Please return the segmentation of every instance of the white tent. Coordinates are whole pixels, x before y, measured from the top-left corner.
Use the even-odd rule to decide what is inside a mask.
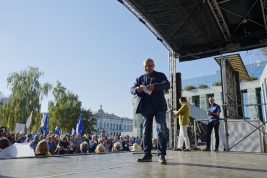
[[[25,142],[26,143],[16,143],[6,148],[0,152],[0,158],[4,158],[17,157],[26,157],[35,156],[34,151],[30,146],[29,143]]]

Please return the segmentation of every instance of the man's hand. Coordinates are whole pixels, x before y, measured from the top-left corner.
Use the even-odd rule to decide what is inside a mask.
[[[207,111],[207,115],[210,115],[210,111]]]
[[[141,93],[143,91],[143,87],[136,87],[136,91],[137,93]]]
[[[149,84],[151,85],[146,86],[147,89],[151,91],[153,91],[155,88],[154,84]]]
[[[174,118],[178,118],[179,112],[175,110],[172,111],[173,115]]]

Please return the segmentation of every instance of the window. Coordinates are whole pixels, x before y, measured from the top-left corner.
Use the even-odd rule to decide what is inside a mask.
[[[249,104],[248,103],[248,95],[247,90],[242,90],[241,92],[241,96],[243,105]],[[246,119],[249,119],[250,118],[250,114],[249,107],[245,106],[243,106],[243,114]]]

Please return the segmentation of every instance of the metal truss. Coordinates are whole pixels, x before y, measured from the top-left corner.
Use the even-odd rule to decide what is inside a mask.
[[[121,4],[125,6],[130,12],[138,18],[141,23],[142,23],[156,36],[157,40],[158,40],[166,47],[168,51],[174,51],[169,44],[165,39],[160,33],[152,24],[136,7],[128,0],[118,0]]]
[[[171,109],[177,109],[176,92],[176,59],[175,55],[176,56],[174,52],[169,52],[169,75],[171,87],[170,88],[170,101]],[[172,148],[172,147],[175,148],[177,147],[177,119],[175,118],[173,118],[172,112],[169,112],[169,147]]]
[[[262,11],[264,23],[265,30],[267,30],[267,25],[266,20],[267,22],[267,16],[266,18],[267,14],[267,0],[260,0]]]
[[[223,34],[226,41],[231,41],[231,35],[225,21],[220,9],[220,8],[216,0],[207,0],[208,4],[209,4],[210,8],[212,11],[221,31]]]

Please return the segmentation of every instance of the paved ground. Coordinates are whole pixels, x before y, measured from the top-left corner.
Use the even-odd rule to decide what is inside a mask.
[[[6,178],[13,177],[88,177],[93,178],[97,177],[110,178],[132,178],[151,178],[149,177],[158,178],[174,178],[179,177],[183,178],[222,177],[226,178],[231,177],[251,177],[256,178],[258,177],[267,178],[267,154],[230,152],[210,152],[194,151],[188,152],[168,151],[166,158],[168,162],[167,165],[159,165],[157,161],[157,156],[153,156],[153,163],[137,163],[136,159],[143,155],[133,155],[132,152],[122,153],[103,154],[91,155],[65,156],[59,157],[34,158],[8,159],[0,160],[0,177]]]

